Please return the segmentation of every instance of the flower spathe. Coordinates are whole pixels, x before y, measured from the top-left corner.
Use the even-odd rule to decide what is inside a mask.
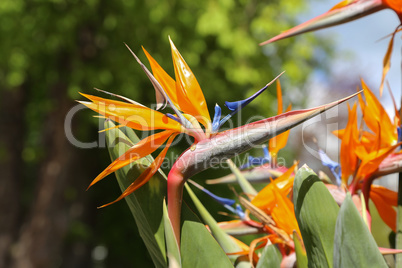
[[[328,11],[310,20],[292,28],[260,44],[263,45],[300,34],[325,28],[352,21],[384,9],[392,9],[397,15],[402,24],[402,1],[398,0],[343,0]],[[398,25],[391,35],[391,38],[383,60],[383,70],[380,88],[380,95],[382,95],[385,79],[391,65],[391,56],[393,48],[394,40],[396,33],[400,31],[402,25]]]
[[[343,0],[334,6],[328,11],[310,20],[292,28],[260,44],[263,45],[300,34],[325,28],[333,26],[352,21],[384,9],[392,9],[397,14],[402,22],[402,2],[398,0]]]

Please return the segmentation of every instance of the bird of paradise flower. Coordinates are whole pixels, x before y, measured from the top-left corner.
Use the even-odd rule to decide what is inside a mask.
[[[380,166],[385,164],[390,167],[390,162],[397,163],[400,159],[400,147],[401,143],[398,133],[400,122],[399,113],[396,113],[393,121],[388,115],[386,111],[374,94],[362,80],[362,85],[365,99],[359,95],[359,103],[362,114],[362,124],[359,126],[357,115],[357,104],[355,103],[349,110],[348,122],[345,128],[335,131],[334,134],[341,140],[340,157],[340,168],[339,164],[331,160],[325,154],[322,158],[323,164],[329,167],[343,187],[348,189],[352,195],[356,194],[360,191],[363,193],[367,208],[369,199],[372,199],[378,210],[381,217],[388,226],[394,231],[396,227],[396,212],[392,207],[397,206],[397,193],[382,187],[372,185],[373,181],[381,175],[385,175]],[[399,171],[400,167],[388,170],[387,174]],[[338,168],[337,172],[334,168]]]
[[[122,199],[146,183],[157,171],[161,165],[169,147],[178,134],[183,133],[193,137],[195,143],[181,155],[173,165],[168,175],[167,183],[168,189],[168,212],[176,238],[176,242],[180,245],[180,219],[183,189],[185,181],[192,176],[219,163],[217,160],[228,159],[246,151],[295,126],[349,99],[359,93],[352,95],[346,98],[315,108],[288,112],[274,117],[261,120],[230,130],[218,132],[221,125],[265,90],[276,78],[249,98],[239,101],[224,103],[231,112],[221,119],[221,108],[216,104],[214,118],[211,120],[205,99],[197,80],[185,61],[171,40],[170,41],[176,81],[169,76],[144,48],[143,49],[150,63],[153,75],[131,50],[130,51],[150,80],[156,92],[157,110],[151,109],[139,103],[122,96],[111,94],[125,101],[106,99],[86,94],[81,94],[92,102],[80,102],[105,117],[118,122],[121,126],[125,125],[136,130],[162,130],[143,139],[114,161],[94,179],[88,188],[122,167],[127,165],[152,153],[166,142],[166,146],[159,154],[151,165],[114,201],[101,207],[109,205]],[[176,114],[164,114],[158,111],[168,105]]]

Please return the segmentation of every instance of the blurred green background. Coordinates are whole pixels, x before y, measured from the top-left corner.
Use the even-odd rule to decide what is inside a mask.
[[[81,142],[102,142],[102,135],[98,135],[99,123],[90,110],[81,110],[72,117],[72,124],[65,125],[66,114],[78,105],[74,100],[84,100],[78,93],[98,94],[94,87],[126,96],[145,105],[151,105],[155,98],[152,86],[123,43],[127,43],[145,64],[146,59],[140,48],[142,44],[168,72],[173,75],[168,35],[172,38],[200,83],[212,114],[215,103],[223,107],[224,101],[235,101],[251,95],[282,71],[287,71],[281,79],[286,106],[291,101],[301,108],[305,102],[304,86],[313,69],[327,71],[324,66],[332,51],[331,40],[308,35],[287,40],[260,48],[259,43],[296,24],[296,16],[307,7],[302,0],[239,1],[223,0],[198,1],[182,0],[169,1],[97,0],[80,1],[76,0],[31,1],[25,0],[1,0],[0,5],[0,151],[0,267],[153,267],[152,263],[136,230],[134,221],[124,201],[101,210],[96,207],[117,198],[120,191],[112,175],[86,193],[85,188],[110,162],[107,149],[96,147],[85,149],[72,145],[66,137],[66,128]],[[255,115],[267,117],[276,114],[276,87],[272,87],[246,108],[242,115],[243,120]],[[216,169],[196,175],[195,180],[202,183],[204,179],[221,176],[229,171]],[[199,196],[217,219],[228,219],[216,214],[220,209],[204,196]],[[173,156],[178,154],[189,144],[182,142],[170,151]],[[214,187],[214,192],[223,195],[231,193],[227,186]]]

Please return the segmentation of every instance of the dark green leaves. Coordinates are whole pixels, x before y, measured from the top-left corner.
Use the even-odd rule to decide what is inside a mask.
[[[333,243],[336,219],[339,208],[331,195],[325,186],[311,169],[305,165],[297,172],[294,183],[294,196],[295,212],[307,253],[309,267],[332,267],[333,253]]]
[[[182,267],[189,267],[194,268],[198,267],[202,268],[207,267],[220,267],[224,268],[229,267],[233,267],[228,257],[213,237],[195,215],[187,207],[183,207],[182,213],[182,217],[184,219],[182,226],[181,241]]]
[[[164,228],[162,220],[163,213],[162,208],[163,200],[166,193],[166,181],[163,175],[157,173],[152,177],[148,183],[132,194],[126,197],[125,199],[135,219],[140,234],[143,239],[146,246],[156,267],[166,267]],[[106,132],[106,138],[110,154],[112,161],[118,157],[132,146],[133,142],[119,129],[111,129]],[[115,172],[117,180],[122,191],[124,191],[141,173],[145,169],[143,165],[149,165],[150,163],[145,157],[135,163],[120,169]],[[115,125],[109,120],[105,122],[105,128],[110,128]],[[133,139],[135,134],[131,129],[125,128],[125,129]]]
[[[349,193],[348,193],[340,209],[336,224],[334,244],[334,267],[388,267],[385,262],[383,257],[380,252],[374,239],[360,215]]]
[[[263,250],[260,258],[257,264],[256,268],[262,268],[266,267],[279,268],[281,264],[282,258],[281,254],[275,245],[271,244],[272,243],[267,243]]]
[[[294,192],[295,212],[306,250],[308,261],[308,267],[387,267],[374,239],[366,226],[353,202],[349,192],[347,195],[340,209],[325,186],[311,169],[304,165],[296,174],[294,185]],[[302,255],[298,243],[295,243],[297,256]]]

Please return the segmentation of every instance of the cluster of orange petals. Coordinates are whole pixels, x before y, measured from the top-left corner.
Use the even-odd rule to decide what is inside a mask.
[[[113,162],[91,182],[90,187],[115,171],[136,161],[152,153],[160,147],[166,142],[165,148],[159,154],[154,161],[123,193],[119,198],[112,202],[103,206],[106,206],[118,201],[130,194],[143,185],[155,174],[161,165],[169,147],[178,133],[183,133],[194,136],[195,140],[198,141],[209,136],[211,125],[211,121],[204,96],[198,83],[194,75],[170,39],[173,61],[176,80],[170,77],[148,52],[143,48],[151,67],[153,73],[153,77],[146,68],[139,60],[133,52],[133,55],[147,74],[155,88],[156,92],[156,97],[159,108],[167,103],[165,98],[170,98],[171,105],[175,106],[178,110],[183,112],[183,116],[191,123],[191,127],[187,128],[177,121],[158,111],[147,107],[139,103],[117,95],[116,96],[122,98],[128,102],[107,99],[85,94],[81,94],[91,101],[89,102],[79,101],[89,108],[102,115],[104,118],[112,120],[120,124],[116,127],[126,126],[136,130],[146,131],[163,130],[141,140]],[[204,132],[199,123],[203,124],[205,128],[205,134]],[[163,93],[157,91],[161,86]],[[165,93],[167,97],[161,97]]]
[[[263,211],[268,215],[271,215],[278,228],[286,232],[287,235],[292,235],[295,230],[299,235],[300,233],[294,211],[294,207],[291,200],[293,188],[294,176],[294,171],[298,163],[296,163],[278,178],[272,181],[266,186],[252,199],[251,203],[255,206]]]
[[[362,180],[369,178],[375,170],[376,171],[381,162],[399,146],[397,128],[399,125],[399,116],[398,112],[392,122],[384,108],[376,97],[362,80],[362,85],[364,92],[365,100],[359,94],[359,102],[362,114],[363,122],[359,123],[357,119],[357,104],[355,103],[351,109],[349,106],[349,115],[348,122],[345,129],[333,132],[341,141],[341,153],[340,158],[342,170],[342,183],[346,186],[358,187],[358,183]],[[349,182],[350,177],[353,177],[353,182]]]
[[[392,121],[386,111],[377,98],[362,80],[362,85],[365,99],[359,94],[359,105],[361,109],[362,117],[362,122],[358,122],[357,109],[356,102],[351,109],[349,106],[349,115],[348,122],[345,129],[333,132],[341,141],[340,159],[342,174],[342,185],[350,190],[353,195],[359,190],[362,190],[366,198],[369,196],[379,210],[379,214],[387,225],[395,231],[396,213],[393,207],[397,205],[397,193],[383,187],[371,185],[375,174],[380,164],[389,156],[395,152],[397,148],[402,144],[398,142],[398,134],[397,129],[400,123],[399,113],[395,110],[395,116]]]
[[[291,202],[293,188],[294,174],[295,169],[298,163],[296,163],[279,177],[277,179],[273,180],[266,186],[255,196],[251,200],[251,204],[258,209],[258,213],[264,213],[273,220],[273,225],[265,225],[261,223],[264,232],[268,234],[252,241],[249,246],[238,240],[233,238],[243,251],[240,252],[229,253],[229,255],[248,255],[251,263],[257,263],[259,258],[255,251],[262,248],[267,244],[276,244],[284,257],[288,256],[294,252],[293,235],[301,236],[297,221],[295,216],[293,203]],[[223,228],[226,225],[234,226],[241,223],[241,219],[228,222],[220,223]],[[251,214],[255,214],[257,212],[251,212]]]

